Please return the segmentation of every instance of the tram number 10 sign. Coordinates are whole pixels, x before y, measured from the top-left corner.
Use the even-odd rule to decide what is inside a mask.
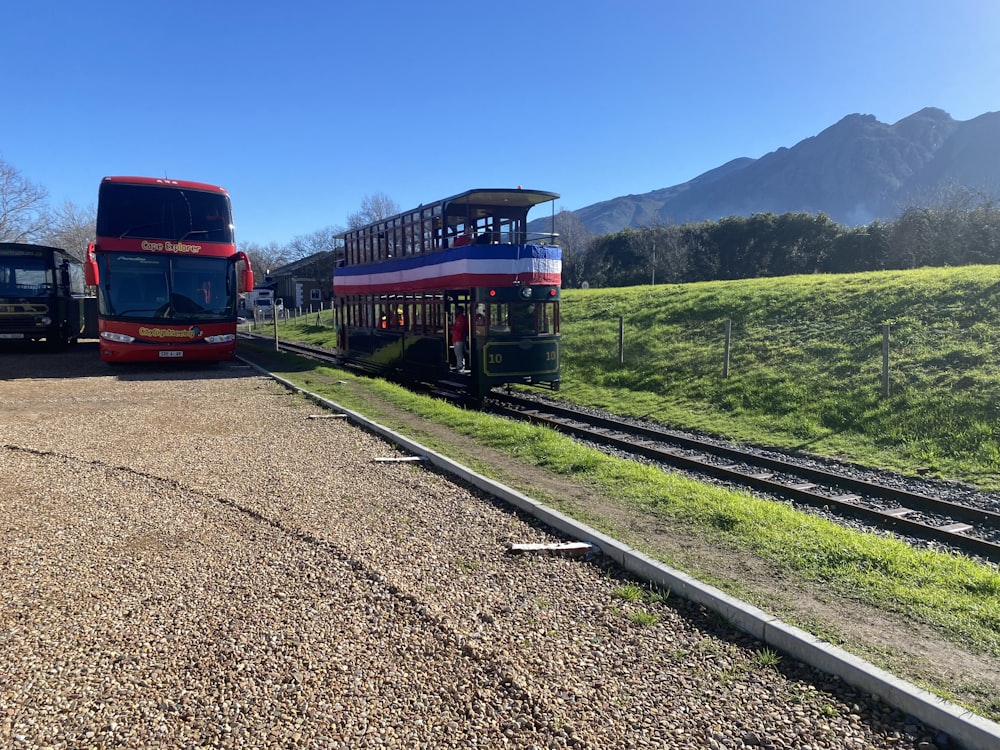
[[[483,349],[483,359],[486,376],[515,375],[522,373],[534,373],[557,372],[559,367],[558,344],[555,340],[542,342],[530,342],[527,346],[522,342],[490,342]]]

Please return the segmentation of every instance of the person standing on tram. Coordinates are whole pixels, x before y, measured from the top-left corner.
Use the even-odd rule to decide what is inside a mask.
[[[451,330],[451,336],[455,354],[456,368],[459,372],[466,372],[466,358],[465,354],[466,346],[469,330],[469,322],[464,310],[464,306],[457,306],[455,318]]]

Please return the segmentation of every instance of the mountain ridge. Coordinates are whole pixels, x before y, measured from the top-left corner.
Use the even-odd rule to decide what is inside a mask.
[[[608,234],[628,228],[691,223],[759,213],[822,213],[839,223],[854,226],[895,219],[910,205],[927,205],[942,199],[949,189],[956,187],[1000,197],[1000,112],[988,112],[966,121],[957,121],[942,109],[928,106],[889,125],[870,114],[854,113],[790,147],[781,147],[758,158],[737,157],[686,182],[636,195],[617,196],[570,212],[593,234]]]

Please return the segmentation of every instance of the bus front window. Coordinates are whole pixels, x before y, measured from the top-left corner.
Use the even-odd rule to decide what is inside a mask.
[[[112,253],[100,256],[100,286],[99,303],[103,314],[114,317],[188,319],[224,319],[235,315],[235,264],[224,258],[175,258],[143,254]]]
[[[99,291],[99,303],[101,314],[113,317],[153,317],[156,311],[168,298],[168,275],[169,261],[166,257],[143,254],[110,253],[99,257],[100,286]]]

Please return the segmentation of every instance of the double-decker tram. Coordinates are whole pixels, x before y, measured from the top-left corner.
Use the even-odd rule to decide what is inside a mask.
[[[80,260],[60,248],[24,243],[0,243],[0,342],[44,341],[49,348],[57,349],[76,342],[80,337],[87,335],[88,312],[94,299],[85,297],[84,276]]]
[[[560,377],[559,309],[562,253],[552,232],[528,236],[528,213],[534,206],[555,201],[559,194],[544,191],[504,188],[471,190],[344,233],[344,258],[333,273],[338,322],[338,345],[343,361],[365,371],[439,386],[480,399],[495,387],[506,384],[526,384],[558,389]]]
[[[218,361],[235,358],[238,293],[253,288],[253,274],[247,255],[236,250],[229,194],[222,188],[202,183],[143,177],[105,177],[99,187],[96,239],[89,247],[84,267],[87,283],[98,288],[98,324],[101,359],[110,363],[175,360]]]

